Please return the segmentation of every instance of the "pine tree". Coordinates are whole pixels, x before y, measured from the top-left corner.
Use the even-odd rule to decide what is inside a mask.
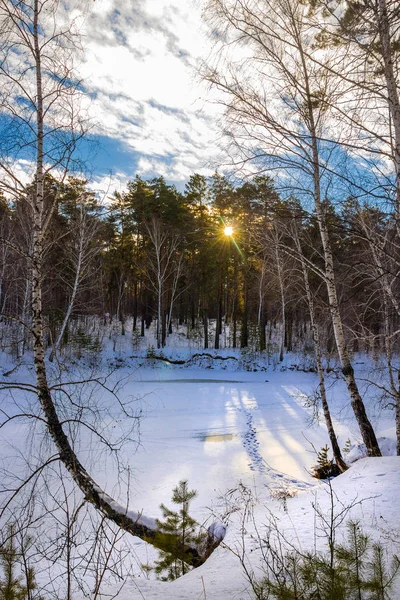
[[[368,536],[363,533],[358,522],[349,521],[347,540],[342,544],[335,545],[329,553],[310,552],[306,553],[292,549],[286,554],[282,553],[282,549],[272,549],[268,576],[256,586],[257,598],[262,599],[268,598],[278,600],[392,600],[391,591],[400,567],[400,560],[395,555],[390,565],[385,549],[379,544],[372,544]]]
[[[326,479],[330,477],[334,477],[340,474],[340,470],[333,460],[329,458],[328,452],[329,450],[326,444],[317,454],[317,463],[312,469],[312,473],[315,478],[320,479]]]
[[[18,562],[18,558],[17,551],[15,547],[15,541],[12,527],[10,527],[8,533],[8,540],[0,550],[0,562],[3,572],[3,577],[0,581],[0,600],[26,600],[27,589],[21,584],[21,577],[16,575],[16,569]]]
[[[163,514],[164,520],[157,520],[158,531],[155,541],[155,545],[161,546],[166,550],[160,550],[160,560],[156,562],[155,572],[159,575],[161,580],[173,580],[187,573],[190,569],[190,557],[189,545],[199,544],[202,536],[196,533],[197,522],[189,515],[189,507],[190,503],[197,494],[197,490],[189,490],[187,481],[183,480],[173,489],[172,502],[180,507],[178,511],[174,511],[161,504],[160,507]],[[167,570],[167,575],[160,575]]]

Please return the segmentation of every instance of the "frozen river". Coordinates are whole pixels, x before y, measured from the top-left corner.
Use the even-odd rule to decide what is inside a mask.
[[[130,504],[134,510],[144,508],[147,513],[158,514],[159,502],[169,503],[172,488],[182,479],[188,479],[191,488],[198,489],[198,497],[194,503],[198,508],[207,506],[240,482],[256,486],[262,494],[265,485],[272,487],[304,488],[315,482],[308,471],[315,462],[313,446],[318,450],[329,441],[324,423],[310,425],[312,410],[306,405],[317,384],[316,377],[311,374],[286,372],[282,373],[217,373],[160,369],[138,371],[133,381],[124,389],[142,398],[141,403],[144,415],[141,425],[140,447],[130,459],[133,487]],[[336,421],[339,442],[343,447],[346,440],[357,435],[357,429]],[[342,403],[336,402],[336,412],[340,411],[341,420],[347,421]]]
[[[140,432],[134,431],[132,441],[124,446],[121,464],[130,468],[118,470],[118,464],[107,453],[99,450],[99,440],[82,427],[81,436],[76,446],[78,455],[96,481],[119,502],[148,516],[160,516],[159,503],[171,504],[172,489],[183,479],[188,480],[190,488],[199,491],[192,505],[193,516],[199,519],[209,513],[208,508],[223,504],[220,498],[242,481],[267,499],[270,488],[304,489],[316,483],[309,472],[316,459],[316,452],[330,442],[323,421],[311,423],[313,411],[309,402],[319,382],[314,374],[293,371],[247,372],[233,372],[204,369],[177,369],[166,366],[159,368],[118,369],[112,376],[112,381],[122,381],[119,397],[123,403],[134,397],[134,408],[141,413]],[[327,381],[329,398],[336,431],[342,449],[349,438],[353,444],[361,440],[342,382],[333,376]],[[25,444],[29,449],[43,438],[36,434],[31,422],[12,421],[3,432],[3,453],[8,464],[11,453],[15,457],[16,447]],[[129,426],[117,402],[96,393],[91,402],[115,405],[101,423],[94,422],[95,427],[101,424],[105,433],[123,437]],[[380,437],[394,425],[391,411],[380,411],[375,398],[369,398],[368,413]],[[26,468],[23,458],[27,451],[22,449],[22,459],[13,462],[13,471]],[[82,374],[73,375],[82,380]]]

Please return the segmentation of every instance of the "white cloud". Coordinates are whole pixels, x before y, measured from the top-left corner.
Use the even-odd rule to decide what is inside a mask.
[[[0,191],[10,198],[17,196],[23,191],[25,186],[32,182],[35,171],[35,164],[31,161],[24,159],[13,160],[12,158],[3,160],[2,164],[7,168],[5,169],[0,169]]]
[[[142,156],[139,165],[140,173],[152,172],[157,167],[167,179],[184,180],[193,172],[203,169],[215,158],[214,141],[216,137],[214,123],[215,109],[204,105],[205,90],[196,79],[195,65],[206,52],[206,39],[203,31],[199,5],[186,0],[127,0],[122,3],[117,0],[97,0],[85,21],[85,60],[80,70],[86,88],[91,95],[88,105],[93,118],[98,123],[97,132],[125,142],[134,151]]]
[[[94,192],[99,200],[105,204],[108,203],[110,198],[115,192],[120,193],[124,191],[129,180],[129,177],[124,173],[118,172],[114,174],[96,177],[87,185],[88,189]]]

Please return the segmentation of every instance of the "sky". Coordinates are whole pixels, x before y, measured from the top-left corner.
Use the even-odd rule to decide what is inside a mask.
[[[213,41],[201,14],[206,0],[66,0],[57,4],[57,19],[73,21],[79,24],[79,37],[83,52],[76,55],[75,73],[82,83],[81,88],[84,93],[83,105],[87,110],[91,126],[90,133],[79,148],[84,167],[83,174],[101,197],[107,197],[115,191],[121,191],[137,174],[146,179],[161,175],[182,190],[192,173],[211,175],[215,170],[231,172],[235,158],[221,127],[224,96],[214,88],[212,92],[200,79],[199,68],[203,61],[224,71],[223,53],[215,53],[215,45],[221,42],[221,36]],[[22,103],[2,88],[2,98],[12,97],[8,120],[0,112],[0,149],[23,184],[32,180],[35,164],[32,155],[34,144],[24,144],[26,132],[23,125],[21,131],[22,147],[16,138],[16,130],[13,110],[33,112],[29,102]],[[299,173],[303,178],[303,170],[293,173],[274,164],[271,172],[279,189],[286,193],[290,185],[308,194],[310,182],[296,179]],[[265,152],[270,141],[277,149],[276,137],[256,124],[254,130],[262,152],[262,162],[246,163],[242,172],[236,164],[236,174],[248,175],[266,167]],[[229,64],[233,56],[235,76],[242,61],[254,52],[241,44],[224,44]],[[9,55],[16,62],[10,66],[26,79],[26,70],[17,51]],[[260,80],[257,63],[253,69],[244,74],[256,90]],[[277,110],[278,119],[286,120],[281,102],[269,103],[269,110]],[[245,139],[238,138],[241,148],[254,144],[246,124]],[[261,94],[266,86],[270,98],[275,90],[268,77],[261,84]],[[15,146],[22,150],[17,158],[6,150]],[[35,80],[28,83],[35,94]],[[50,85],[55,88],[54,78],[49,76]],[[339,189],[340,196],[349,194]],[[59,131],[58,120],[53,129]],[[54,120],[60,115],[54,110]],[[249,63],[243,61],[246,70]]]
[[[190,0],[96,0],[88,11],[84,25],[84,59],[79,67],[79,74],[89,98],[89,114],[94,125],[90,138],[98,143],[88,165],[97,186],[104,189],[121,187],[137,173],[145,178],[162,175],[170,182],[182,187],[192,173],[211,174],[217,166],[218,152],[215,141],[218,135],[216,123],[220,109],[206,100],[207,87],[200,81],[197,70],[198,63],[206,57],[210,43],[201,16],[200,1]]]

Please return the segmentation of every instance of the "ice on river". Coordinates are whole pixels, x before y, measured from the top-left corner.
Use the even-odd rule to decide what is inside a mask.
[[[294,489],[305,489],[315,482],[309,472],[316,459],[315,451],[330,442],[323,421],[311,424],[312,412],[309,400],[318,384],[314,374],[293,372],[240,373],[240,381],[236,373],[232,373],[232,379],[227,378],[227,373],[161,369],[144,369],[136,371],[132,380],[123,389],[122,394],[134,393],[141,401],[144,417],[141,423],[140,445],[130,458],[132,485],[130,508],[139,511],[143,508],[149,516],[159,516],[159,502],[169,503],[173,487],[182,479],[187,479],[191,488],[199,490],[193,505],[196,517],[205,516],[206,508],[240,481],[253,485]],[[339,381],[330,391],[330,401],[340,444],[342,448],[348,439],[358,443],[360,435],[349,412],[347,397]],[[393,424],[380,416],[379,426],[381,430]]]

